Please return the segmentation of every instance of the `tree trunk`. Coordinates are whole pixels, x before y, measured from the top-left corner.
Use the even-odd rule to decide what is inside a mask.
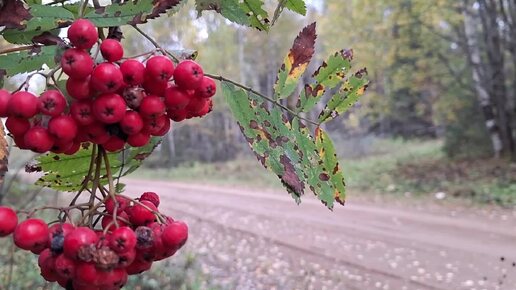
[[[465,36],[468,44],[466,50],[468,61],[472,69],[472,77],[477,95],[485,120],[485,124],[490,135],[493,151],[496,158],[500,157],[503,147],[500,131],[495,114],[490,95],[485,82],[481,76],[482,68],[480,50],[476,37],[476,21],[470,13],[470,11],[463,11],[464,19]]]

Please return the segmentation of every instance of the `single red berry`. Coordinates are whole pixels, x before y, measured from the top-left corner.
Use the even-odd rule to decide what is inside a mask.
[[[36,251],[42,252],[48,245],[49,239],[49,232],[47,224],[43,220],[39,219],[32,218],[24,221],[17,225],[14,232],[13,237],[14,242],[16,246],[20,248],[25,250]]]
[[[91,75],[91,84],[93,89],[97,90],[101,93],[113,93],[117,91],[123,84],[123,76],[119,68],[115,65],[111,63],[103,63],[96,66]]]
[[[54,141],[52,137],[46,129],[42,127],[37,126],[33,127],[26,132],[24,136],[24,142],[26,147],[35,152],[40,153],[44,153],[48,151],[52,148]]]
[[[80,150],[81,142],[75,141],[74,141],[70,147],[64,152],[64,154],[69,155],[73,155],[79,151]]]
[[[186,109],[182,109],[178,110],[167,110],[167,116],[172,120],[176,122],[180,122],[186,119],[187,115],[187,113]]]
[[[144,192],[140,197],[140,201],[145,201],[143,200],[149,201],[155,205],[157,207],[158,207],[160,203],[160,199],[158,195],[154,192]]]
[[[190,60],[185,60],[178,64],[174,72],[174,81],[176,85],[183,89],[188,90],[195,90],[199,88],[202,82],[204,75],[203,71],[200,65],[194,61]]]
[[[143,84],[143,88],[145,89],[146,93],[152,95],[163,96],[168,86],[168,82],[162,82],[155,79],[151,78],[146,75]]]
[[[25,118],[12,117],[8,117],[6,121],[6,127],[9,131],[9,132],[15,136],[21,136],[25,134],[30,128],[30,122]]]
[[[122,120],[125,115],[126,111],[126,107],[124,99],[118,94],[108,93],[100,96],[93,102],[92,109],[93,114],[97,120],[107,124],[113,124],[118,122]]]
[[[148,60],[146,64],[146,68],[145,72],[150,78],[160,82],[168,82],[174,73],[174,65],[172,61],[168,58],[164,56],[153,56]]]
[[[63,254],[60,255],[55,258],[55,269],[58,274],[62,277],[68,278],[72,279],[75,275],[75,262],[71,259]]]
[[[115,289],[119,289],[124,286],[127,282],[128,275],[126,271],[124,269],[116,268],[115,269],[108,271],[103,271],[99,272],[99,288],[108,290]]]
[[[195,94],[199,97],[204,98],[210,98],[215,95],[216,91],[216,84],[214,80],[210,78],[205,76],[205,78],[204,76],[200,85],[197,89]]]
[[[132,135],[129,135],[127,141],[130,146],[135,147],[140,147],[144,146],[149,142],[150,138],[150,134],[144,132],[140,132]]]
[[[54,136],[53,137],[54,140],[53,145],[50,151],[57,154],[61,154],[64,153],[72,146],[73,142],[72,140],[63,140],[59,139]]]
[[[165,105],[162,99],[158,97],[153,95],[150,95],[142,99],[139,109],[139,112],[143,119],[151,119],[156,118],[165,114]]]
[[[125,83],[132,86],[135,86],[143,84],[145,72],[145,67],[142,63],[137,60],[131,59],[125,61],[120,65],[120,69],[122,73]]]
[[[97,234],[89,228],[85,227],[79,227],[75,229],[65,237],[63,246],[64,250],[64,254],[68,257],[72,259],[79,260],[79,252],[82,248],[87,246],[94,245],[98,240]]]
[[[8,117],[9,113],[8,108],[8,103],[11,97],[11,95],[8,91],[1,89],[0,90],[0,117]]]
[[[54,282],[59,281],[60,277],[56,271],[55,266],[55,257],[52,256],[50,250],[46,249],[41,252],[41,253],[38,259],[38,264],[40,268],[41,272],[40,273],[43,278],[47,281],[50,282]]]
[[[90,82],[90,78],[89,76],[84,79],[77,79],[69,78],[66,82],[66,89],[68,93],[71,97],[76,99],[78,100],[91,99],[92,97],[91,87]]]
[[[169,132],[171,128],[171,122],[169,118],[165,116],[163,116],[157,119],[164,118],[164,123],[160,130],[152,134],[154,136],[163,136]]]
[[[178,248],[182,247],[187,240],[188,236],[188,227],[185,222],[180,221],[176,221],[169,224],[163,229],[162,237],[162,241],[164,246],[170,248]]]
[[[130,212],[128,212],[129,217],[129,221],[133,224],[138,226],[142,226],[153,222],[156,218],[153,211],[157,211],[157,208],[152,202],[143,200],[145,201],[141,201],[141,204],[136,204],[132,206]]]
[[[136,257],[136,252],[135,248],[134,248],[122,253],[118,253],[119,259],[118,263],[116,267],[119,268],[125,268],[132,264],[134,261]]]
[[[0,237],[4,237],[9,235],[14,232],[15,229],[18,223],[18,219],[16,213],[13,209],[4,206],[0,206]]]
[[[187,91],[183,90],[178,87],[174,85],[167,88],[167,89],[165,93],[165,104],[168,110],[179,110],[185,108],[188,104],[190,100],[193,97]]]
[[[109,243],[111,249],[118,253],[123,253],[132,250],[136,245],[136,234],[131,228],[127,227],[120,227],[113,231],[110,237],[110,245]]]
[[[93,117],[92,108],[92,102],[88,100],[83,100],[85,101],[77,101],[72,103],[70,107],[70,113],[73,119],[76,121],[78,125],[85,126],[89,125],[95,122],[95,118]]]
[[[115,205],[115,199],[118,204],[117,212],[123,212],[129,205],[129,200],[117,194],[114,201],[113,198],[108,198],[105,203],[105,207],[106,211],[110,214],[112,214],[114,213]]]
[[[95,121],[95,122],[85,127],[86,132],[89,140],[94,143],[97,144],[103,144],[109,140],[110,136],[104,124],[97,121]]]
[[[116,152],[122,150],[125,146],[125,141],[122,139],[116,136],[111,136],[109,140],[106,142],[102,144],[102,145],[106,151],[111,152]]]
[[[77,263],[76,268],[75,277],[79,283],[83,284],[96,285],[98,284],[98,277],[99,277],[97,269],[93,263]]]
[[[128,135],[132,135],[137,133],[141,131],[143,127],[143,121],[139,114],[137,112],[133,111],[127,111],[124,117],[120,122],[120,126],[123,132],[127,134]]]
[[[153,119],[146,119],[144,122],[144,126],[142,130],[143,132],[148,133],[154,136],[157,136],[161,131],[164,127],[166,127],[167,123],[167,121],[170,126],[170,121],[164,114],[160,116]]]
[[[74,287],[69,289],[80,290],[118,290],[121,288],[110,288],[102,289],[99,287],[95,285],[88,284],[84,284],[77,280],[73,280],[72,283],[72,287]]]
[[[115,224],[113,222],[113,217],[107,215],[103,217],[101,223],[103,229],[105,229],[109,227],[109,229],[111,229],[115,228]],[[117,213],[117,221],[119,226],[128,226],[128,223],[125,221],[129,221],[129,217],[127,213],[125,212],[119,212],[121,213]]]
[[[38,113],[38,98],[33,94],[28,92],[20,91],[21,92],[14,93],[9,100],[7,107],[8,112],[10,116],[13,116],[23,118],[31,118]]]
[[[25,144],[25,140],[24,135],[20,135],[16,136],[16,134],[13,139],[14,139],[15,144],[17,145],[19,149],[26,150],[28,150],[29,149],[27,145]]]
[[[208,100],[205,104],[203,108],[198,111],[192,114],[195,116],[198,117],[202,117],[206,115],[212,111],[213,105],[213,101],[212,99],[208,99]]]
[[[91,49],[96,42],[98,38],[98,34],[97,29],[91,21],[84,19],[75,20],[69,28],[67,34],[70,41],[74,46],[80,49]]]
[[[62,141],[71,141],[75,138],[77,134],[78,128],[76,121],[71,116],[67,115],[62,115],[60,116],[52,117],[48,124],[48,129],[49,133],[53,135],[56,138]]]
[[[136,260],[134,262],[125,269],[128,275],[134,275],[139,274],[146,271],[150,269],[152,265],[152,261],[148,262],[144,261]]]
[[[192,115],[196,116],[198,112],[200,112],[206,105],[210,99],[208,99],[197,97],[193,97],[195,98],[192,98],[186,108],[185,108],[187,112],[191,113]]]
[[[64,96],[57,90],[46,90],[39,98],[39,111],[43,114],[51,116],[55,116],[59,115],[65,111],[66,105],[66,100]]]
[[[121,59],[122,58],[124,53],[123,48],[119,41],[118,41],[114,39],[106,39],[101,43],[100,48],[100,50],[102,55],[106,61],[111,62],[115,62]]]
[[[61,60],[61,65],[63,72],[67,74],[70,78],[79,79],[84,79],[88,77],[93,71],[94,66],[94,62],[90,55],[86,52],[82,50],[74,48],[66,50],[63,54]]]

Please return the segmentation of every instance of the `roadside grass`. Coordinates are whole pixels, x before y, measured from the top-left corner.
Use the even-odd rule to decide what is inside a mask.
[[[406,141],[399,139],[375,139],[369,141],[359,154],[348,154],[361,144],[340,142],[336,146],[339,156],[345,156],[340,161],[349,189],[364,193],[437,198],[455,198],[470,200],[476,203],[487,203],[513,207],[516,203],[516,169],[507,162],[489,159],[467,160],[448,160],[442,151],[442,142],[438,140],[426,141]],[[248,188],[281,189],[282,186],[275,175],[263,169],[252,155],[228,162],[207,164],[198,163],[167,169],[156,169],[144,168],[138,173],[138,177],[143,178],[233,186]]]

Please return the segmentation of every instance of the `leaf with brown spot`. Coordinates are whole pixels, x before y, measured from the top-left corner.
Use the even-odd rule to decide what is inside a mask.
[[[309,64],[315,51],[316,30],[316,24],[315,22],[303,29],[296,38],[292,47],[285,59],[278,73],[276,84],[274,85],[275,97],[277,99],[281,99],[289,97],[294,92],[298,85],[300,77],[302,76]]]
[[[24,3],[23,1],[19,0],[8,0],[4,2],[3,1],[4,5],[0,9],[0,27],[4,27],[7,29],[21,29],[25,28],[27,21],[32,17],[29,11],[29,6]]]
[[[148,20],[153,19],[185,2],[185,0],[156,0],[152,1],[128,1],[121,4],[113,4],[102,7],[99,8],[86,14],[84,18],[88,19],[94,23],[98,27],[113,27],[125,25],[127,24],[134,25],[146,23]]]

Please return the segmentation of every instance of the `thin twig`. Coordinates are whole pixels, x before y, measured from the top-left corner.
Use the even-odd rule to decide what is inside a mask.
[[[143,31],[135,25],[132,25],[132,27],[136,30],[143,36],[148,40],[160,51],[164,54],[166,54],[170,56],[176,63],[179,63],[180,61],[176,56],[166,50],[157,43],[153,38],[148,35]]]
[[[0,50],[0,55],[9,53],[14,52],[22,51],[27,50],[29,50],[41,47],[43,45],[29,45],[27,46],[22,46],[9,48],[2,50]]]
[[[320,126],[320,123],[311,120],[301,116],[296,112],[286,106],[275,100],[258,92],[251,88],[241,84],[235,81],[231,80],[219,75],[214,75],[205,73],[204,75],[220,81],[224,81],[232,84],[236,86],[254,94],[264,99],[285,110],[291,114],[292,115],[311,124],[316,126]]]

